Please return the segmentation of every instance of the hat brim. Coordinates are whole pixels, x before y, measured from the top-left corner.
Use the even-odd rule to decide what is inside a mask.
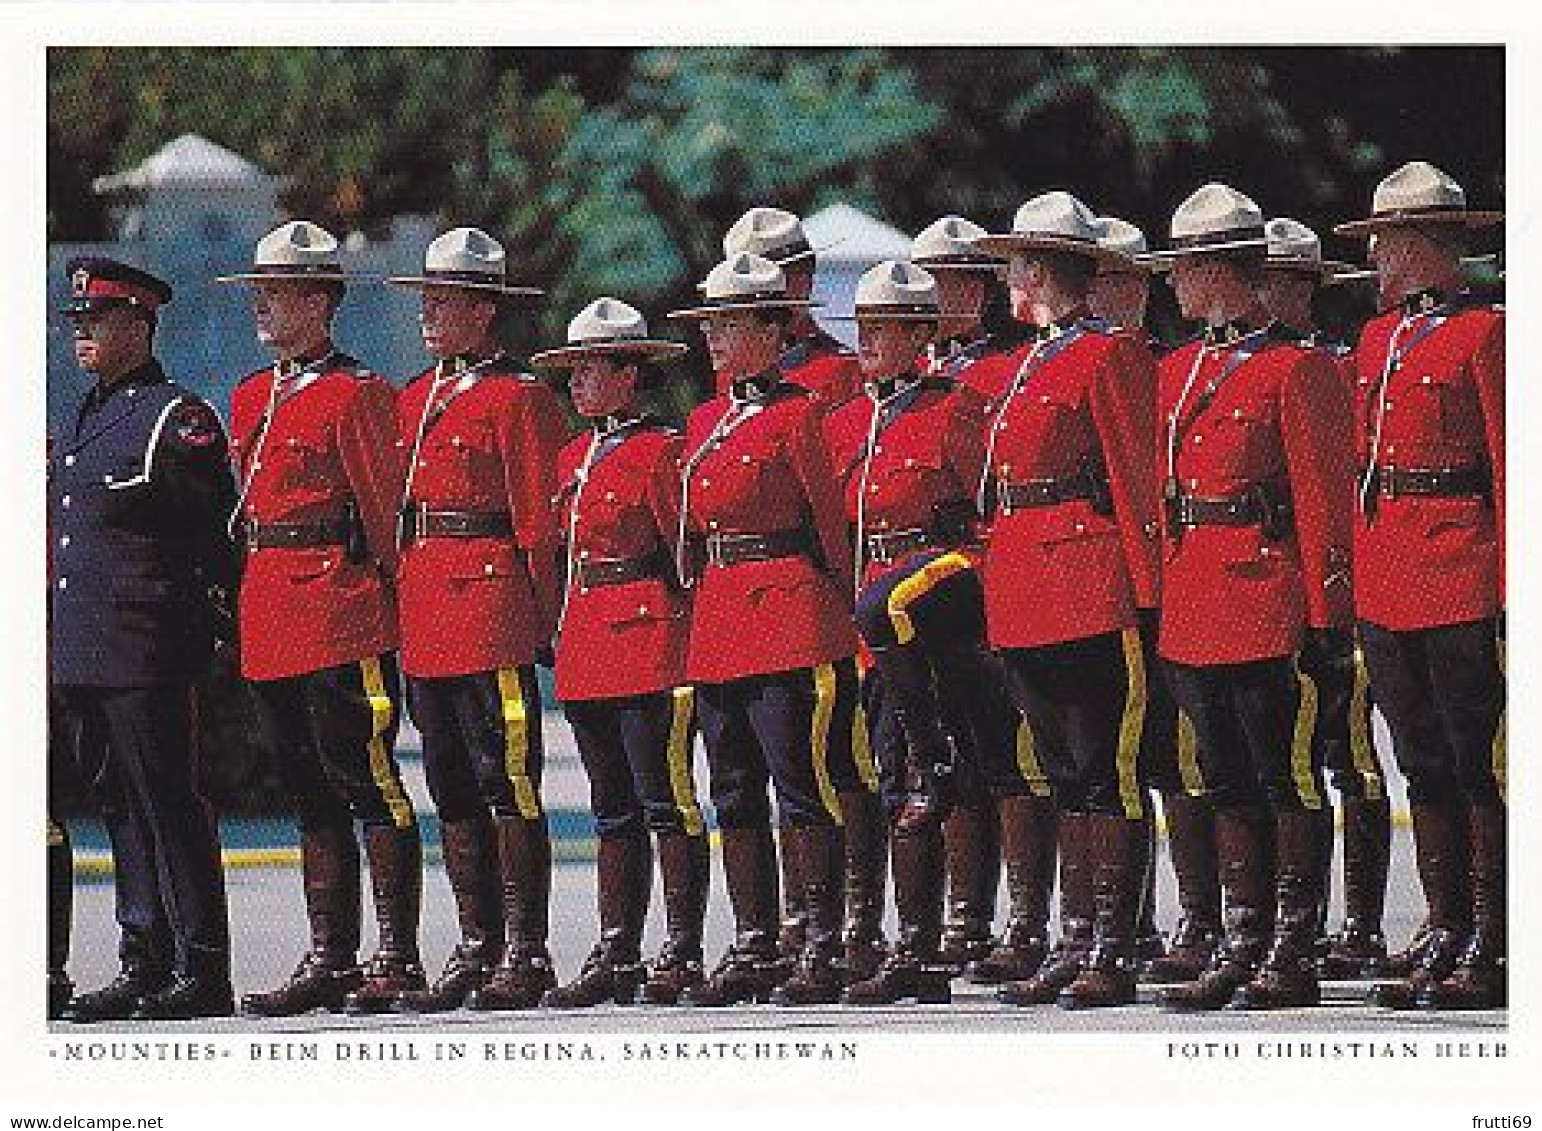
[[[60,313],[72,317],[78,317],[106,310],[116,306],[132,307],[136,306],[146,310],[153,308],[125,297],[109,296],[96,296],[94,297],[76,298],[58,308]]]
[[[1366,237],[1380,230],[1397,227],[1413,227],[1456,224],[1468,228],[1490,227],[1503,222],[1504,212],[1488,210],[1451,210],[1453,211],[1415,212],[1368,217],[1335,225],[1333,229],[1335,234],[1348,237]]]
[[[738,302],[729,301],[706,306],[691,307],[669,312],[664,317],[674,319],[703,319],[719,313],[758,309],[809,310],[821,305],[811,300],[794,300],[790,299],[774,300],[761,299]]]
[[[1261,237],[1221,241],[1213,243],[1157,250],[1137,257],[1138,261],[1145,264],[1154,273],[1160,273],[1171,269],[1172,264],[1180,259],[1221,254],[1244,250],[1257,250],[1267,252],[1267,238]]]
[[[285,271],[277,270],[245,272],[216,276],[214,282],[224,284],[246,284],[270,281],[295,281],[299,282],[344,284],[367,281],[367,277],[338,272]]]
[[[553,368],[567,368],[586,358],[600,356],[624,357],[632,356],[651,361],[663,361],[675,359],[689,352],[689,347],[681,343],[650,339],[636,339],[627,341],[596,342],[555,348],[536,353],[528,359],[530,365]]]
[[[1319,276],[1320,284],[1326,286],[1342,281],[1349,274],[1358,270],[1356,265],[1341,261],[1278,257],[1265,259],[1264,269],[1268,271]]]
[[[533,287],[422,276],[393,276],[382,280],[386,283],[398,286],[423,289],[432,288],[470,290],[514,297],[538,297],[546,293],[543,289]]]
[[[983,251],[995,254],[1004,259],[1015,252],[1032,251],[1048,251],[1078,255],[1100,264],[1122,261],[1128,258],[1122,254],[1092,242],[1039,234],[1019,233],[986,234],[971,241],[971,245]]]
[[[863,310],[849,314],[829,315],[827,320],[836,322],[887,321],[927,322],[940,322],[945,316],[941,311],[931,312],[890,311],[876,310]]]
[[[977,258],[912,258],[911,262],[916,266],[933,273],[941,271],[954,272],[970,271],[987,274],[998,275],[1007,268],[1006,260],[981,256]]]
[[[1133,254],[1122,252],[1115,252],[1117,258],[1103,261],[1098,266],[1098,276],[1128,275],[1135,276],[1148,276],[1155,273],[1155,268],[1138,257],[1146,253]]]

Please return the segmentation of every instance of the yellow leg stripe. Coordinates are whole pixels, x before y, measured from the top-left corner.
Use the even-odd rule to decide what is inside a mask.
[[[1291,754],[1291,768],[1298,796],[1307,809],[1316,811],[1322,808],[1323,802],[1312,774],[1312,749],[1319,694],[1314,680],[1297,669],[1296,673],[1300,692],[1297,715],[1295,720]]]
[[[394,825],[398,828],[410,828],[415,820],[413,809],[400,782],[398,771],[384,737],[393,722],[393,705],[384,683],[383,673],[378,656],[360,661],[363,685],[372,712],[372,735],[367,746],[372,779],[386,804]]]
[[[932,561],[896,585],[889,595],[887,610],[894,627],[898,644],[910,643],[916,634],[914,625],[908,613],[908,607],[948,577],[973,567],[968,558],[957,552],[949,552]]]
[[[1025,718],[1019,717],[1015,740],[1017,766],[1032,795],[1038,797],[1051,797],[1050,784],[1037,757],[1035,741],[1031,726]]]
[[[1192,721],[1186,713],[1180,710],[1177,716],[1177,760],[1180,777],[1185,792],[1191,796],[1202,796],[1206,790],[1199,758],[1197,735]]]
[[[1366,800],[1377,801],[1386,798],[1385,786],[1372,744],[1371,725],[1368,703],[1369,678],[1363,660],[1357,653],[1354,668],[1353,690],[1350,708],[1349,732],[1351,763],[1361,778],[1363,792]]]
[[[880,787],[877,767],[872,753],[865,711],[859,704],[854,713],[852,732],[852,747],[853,757],[861,783],[868,792],[877,793]]]
[[[1507,707],[1502,707],[1491,750],[1491,766],[1502,801],[1507,802]],[[1506,671],[1506,642],[1501,640],[1498,644],[1498,658],[1501,675]]]
[[[815,697],[811,725],[812,768],[820,797],[825,808],[837,825],[844,824],[840,802],[829,773],[829,742],[837,688],[836,672],[832,664],[818,665],[813,671]]]
[[[1147,679],[1139,632],[1133,628],[1123,631],[1122,637],[1127,673],[1127,693],[1121,721],[1116,758],[1116,772],[1121,801],[1126,817],[1132,821],[1144,817],[1142,790],[1137,779],[1137,760],[1139,755],[1147,701]]]
[[[528,772],[530,722],[524,696],[517,669],[510,667],[497,669],[496,675],[501,705],[505,742],[505,772],[513,791],[519,815],[526,820],[537,820],[542,816],[539,797]]]
[[[694,696],[693,688],[686,686],[673,689],[671,723],[666,756],[672,798],[681,817],[683,829],[687,836],[700,837],[705,829],[704,820],[696,798],[691,768],[690,724],[692,716]]]

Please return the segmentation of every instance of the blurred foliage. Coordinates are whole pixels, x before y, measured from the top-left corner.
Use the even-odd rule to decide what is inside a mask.
[[[1068,187],[1101,210],[1124,215],[1158,238],[1175,203],[1205,179],[1228,179],[1276,211],[1320,227],[1363,209],[1376,180],[1396,162],[1422,155],[1447,168],[1483,203],[1502,198],[1504,56],[1498,48],[1334,48],[778,49],[730,47],[629,49],[57,48],[49,52],[48,232],[55,240],[100,238],[107,222],[90,180],[131,166],[180,133],[198,132],[291,179],[282,204],[339,229],[381,233],[392,216],[412,211],[487,227],[504,238],[521,273],[549,288],[541,334],[557,337],[571,312],[599,292],[614,290],[652,310],[683,297],[717,257],[721,233],[749,204],[773,202],[803,213],[842,199],[912,231],[947,211],[1001,227],[1021,200],[1048,187]]]

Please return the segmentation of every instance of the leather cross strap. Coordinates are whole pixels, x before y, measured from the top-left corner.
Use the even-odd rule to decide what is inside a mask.
[[[949,543],[933,530],[922,528],[912,528],[900,530],[868,533],[865,547],[867,560],[884,565],[892,564],[908,554],[916,551],[941,547]]]

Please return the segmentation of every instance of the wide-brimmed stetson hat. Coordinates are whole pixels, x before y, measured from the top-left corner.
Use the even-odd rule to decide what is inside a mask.
[[[571,367],[587,357],[601,356],[627,358],[660,362],[688,353],[688,347],[680,343],[650,337],[644,316],[635,308],[624,301],[609,296],[597,298],[570,320],[567,330],[567,345],[535,353],[529,360],[532,365],[555,368]]]
[[[1015,213],[1011,232],[979,236],[972,243],[982,252],[1006,258],[1016,252],[1049,251],[1080,255],[1100,265],[1120,261],[1123,256],[1102,246],[1099,241],[1101,229],[1097,217],[1086,205],[1069,192],[1057,190],[1038,195],[1022,204]]]
[[[811,245],[799,216],[777,207],[755,206],[743,214],[729,229],[723,239],[722,244],[725,260],[743,252],[756,255],[783,266],[809,258],[829,248],[832,244],[816,248]]]
[[[860,278],[856,287],[853,314],[834,317],[836,321],[883,320],[933,322],[940,320],[941,312],[936,279],[929,271],[910,262],[890,259],[882,261],[866,271]]]
[[[1263,252],[1267,247],[1265,219],[1259,206],[1245,194],[1220,182],[1203,185],[1183,201],[1173,215],[1170,225],[1169,247],[1141,256],[1141,260],[1157,271],[1167,271],[1175,260],[1190,256],[1219,254],[1254,249]]]
[[[1110,275],[1126,274],[1143,275],[1149,273],[1150,267],[1138,257],[1145,255],[1149,249],[1144,232],[1137,225],[1118,217],[1106,216],[1097,218],[1100,233],[1097,240],[1104,249],[1117,253],[1121,259],[1106,261],[1100,265],[1099,274]]]
[[[538,296],[544,293],[541,289],[522,285],[510,285],[506,279],[506,253],[501,243],[484,231],[473,227],[462,227],[446,232],[432,241],[426,250],[424,272],[418,276],[392,276],[386,282],[406,286],[470,289],[505,296]]]
[[[275,280],[303,280],[313,282],[345,283],[349,278],[339,261],[339,241],[324,228],[308,220],[294,220],[279,226],[261,238],[256,245],[253,267],[250,271],[218,276],[215,281],[221,283],[246,283]]]
[[[993,275],[1000,274],[1006,265],[1003,261],[982,251],[975,242],[987,234],[983,227],[961,216],[946,215],[933,222],[916,235],[912,243],[910,258],[912,262],[932,272],[945,270],[982,272]]]
[[[1503,221],[1503,211],[1473,210],[1467,207],[1465,191],[1452,177],[1426,161],[1411,161],[1382,180],[1373,194],[1372,216],[1340,224],[1334,227],[1335,234],[1354,237],[1367,236],[1381,229],[1400,226],[1451,225],[1472,228],[1492,226]]]
[[[1265,270],[1314,275],[1321,286],[1339,283],[1356,268],[1345,262],[1323,258],[1320,239],[1314,231],[1305,224],[1288,217],[1277,217],[1267,221]]]
[[[704,292],[702,305],[670,311],[665,317],[680,319],[700,319],[727,311],[765,309],[807,309],[818,305],[810,300],[789,298],[786,275],[779,265],[763,257],[748,253],[736,253],[715,266],[697,287]]]

